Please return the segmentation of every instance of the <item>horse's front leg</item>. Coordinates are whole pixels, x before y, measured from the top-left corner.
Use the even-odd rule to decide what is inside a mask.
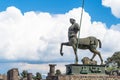
[[[62,57],[63,55],[62,51],[63,47],[63,43],[61,43],[60,53]]]
[[[60,53],[62,57],[64,53],[62,52],[63,48],[63,45],[70,46],[69,43],[70,42],[65,42],[67,43],[61,43]]]

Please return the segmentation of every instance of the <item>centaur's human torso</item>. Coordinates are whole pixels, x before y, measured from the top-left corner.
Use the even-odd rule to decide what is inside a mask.
[[[78,24],[76,23],[75,23],[71,25],[68,30],[68,38],[75,37],[77,38],[77,32],[78,32],[80,28]]]
[[[78,24],[76,23],[75,23],[71,25],[68,30],[68,38],[70,42],[71,43],[75,43],[76,45],[77,41],[77,32],[78,32],[80,28]]]

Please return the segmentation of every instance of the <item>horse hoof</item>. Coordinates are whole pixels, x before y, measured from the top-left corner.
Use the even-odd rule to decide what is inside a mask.
[[[63,55],[62,51],[61,53],[60,53],[62,57]]]

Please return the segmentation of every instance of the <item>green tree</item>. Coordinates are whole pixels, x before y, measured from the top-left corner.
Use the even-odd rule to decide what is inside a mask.
[[[56,76],[61,75],[61,71],[58,69],[57,69],[55,74]]]
[[[115,61],[118,65],[119,67],[120,65],[120,51],[117,52],[116,52],[110,57],[108,57],[106,63],[110,63],[111,61]]]
[[[36,75],[35,77],[34,75],[34,80],[41,80],[42,78],[41,73],[37,72]]]
[[[118,63],[118,66],[120,66],[120,50],[119,52],[115,52],[112,56],[111,59],[117,63]]]
[[[27,70],[23,70],[21,74],[22,78],[26,78],[28,73],[28,71]]]

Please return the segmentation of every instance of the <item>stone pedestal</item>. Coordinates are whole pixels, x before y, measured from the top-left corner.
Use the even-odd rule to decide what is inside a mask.
[[[68,64],[70,65],[66,65],[66,73],[67,75],[74,74],[105,74],[105,65],[90,65],[76,64]]]

